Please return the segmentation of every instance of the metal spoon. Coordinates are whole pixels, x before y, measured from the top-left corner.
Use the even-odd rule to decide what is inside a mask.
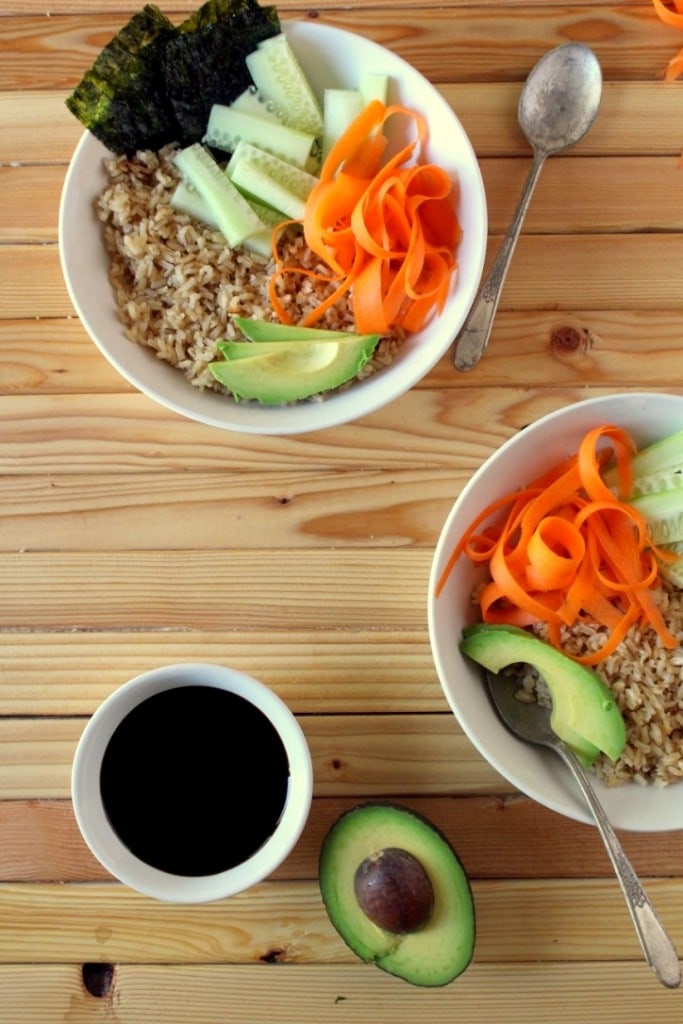
[[[596,795],[588,776],[572,751],[550,728],[550,709],[538,703],[524,703],[515,696],[521,685],[513,676],[486,672],[486,680],[493,703],[500,717],[509,730],[525,741],[546,746],[555,751],[571,770],[590,808],[621,887],[647,962],[661,983],[670,988],[677,988],[681,981],[681,968],[676,950],[643,889]]]
[[[521,128],[534,150],[533,162],[512,222],[504,238],[499,252],[459,334],[455,354],[455,367],[465,372],[477,364],[487,345],[499,299],[510,262],[532,194],[545,159],[574,145],[588,132],[598,111],[602,90],[602,77],[600,65],[593,51],[581,43],[567,43],[548,52],[531,71],[519,100],[518,117]]]

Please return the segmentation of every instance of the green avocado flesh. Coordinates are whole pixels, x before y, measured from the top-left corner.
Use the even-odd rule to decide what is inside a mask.
[[[595,672],[589,668],[576,662],[551,645],[516,627],[479,624],[464,629],[460,651],[491,672],[498,672],[515,663],[528,663],[537,670],[546,684],[552,700],[551,726],[556,735],[566,742],[586,763],[592,763],[601,751],[614,761],[622,754],[626,739],[625,724],[612,693]]]
[[[236,399],[255,399],[264,404],[281,404],[305,398],[337,387],[353,378],[370,358],[378,340],[378,335],[361,336],[351,335],[327,340],[301,340],[265,342],[223,342],[220,347],[225,360],[210,363],[210,370],[217,381],[233,393]]]
[[[469,882],[459,859],[447,840],[430,822],[406,808],[388,804],[364,804],[342,815],[329,831],[321,851],[319,878],[321,892],[330,920],[345,942],[357,956],[387,972],[418,986],[443,986],[452,981],[466,969],[472,959],[475,940],[475,911]],[[367,916],[357,900],[354,886],[356,871],[363,862],[382,851],[391,849],[406,851],[416,859],[427,874],[434,892],[434,903],[431,916],[419,930],[397,934],[379,927]]]

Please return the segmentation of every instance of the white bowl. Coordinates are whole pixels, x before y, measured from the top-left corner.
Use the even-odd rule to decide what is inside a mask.
[[[232,669],[212,664],[193,663],[167,666],[144,673],[115,690],[97,709],[88,721],[77,746],[72,768],[71,789],[75,816],[82,835],[93,854],[115,878],[139,892],[167,902],[180,903],[200,903],[229,897],[267,878],[289,854],[298,840],[307,821],[312,799],[313,775],[310,752],[303,732],[293,713],[279,697],[263,683]],[[119,724],[139,704],[160,692],[187,686],[209,686],[229,691],[258,708],[274,726],[282,741],[289,766],[289,779],[284,807],[273,833],[247,860],[215,874],[194,876],[180,875],[156,868],[140,859],[123,843],[111,824],[104,807],[100,787],[100,770],[107,746]],[[239,779],[226,781],[226,787],[239,784]]]
[[[460,653],[458,646],[463,627],[477,618],[470,596],[482,573],[465,558],[459,559],[438,599],[434,590],[452,551],[468,524],[489,502],[517,488],[574,451],[589,428],[610,422],[628,430],[640,447],[683,427],[683,396],[647,393],[604,396],[573,404],[544,417],[519,432],[486,461],[465,486],[447,518],[437,544],[430,577],[428,603],[429,635],[436,667],[446,698],[466,735],[484,757],[504,778],[539,803],[577,820],[592,823],[592,818],[566,767],[555,754],[526,744],[512,736],[498,719],[490,703],[480,669]],[[656,831],[683,828],[683,783],[662,789],[630,783],[610,789],[596,780],[598,795],[614,827],[636,831]]]
[[[325,87],[355,87],[361,68],[388,74],[393,84],[390,100],[400,102],[425,115],[431,132],[426,158],[444,167],[459,184],[458,212],[463,234],[458,253],[459,270],[443,314],[406,341],[391,366],[322,401],[268,408],[254,403],[235,403],[229,396],[193,388],[180,372],[160,362],[151,351],[126,340],[116,312],[100,225],[93,210],[93,203],[108,181],[101,162],[108,152],[92,134],[85,132],[76,148],[65,179],[59,214],[59,238],[63,272],[71,300],[85,328],[104,355],[126,380],[160,404],[195,421],[238,431],[265,434],[291,434],[318,430],[353,420],[376,410],[408,390],[434,366],[458,333],[476,293],[483,268],[487,236],[487,216],[485,194],[477,160],[464,129],[445,99],[422,75],[401,58],[366,38],[332,27],[306,22],[286,21],[282,27],[319,97]]]

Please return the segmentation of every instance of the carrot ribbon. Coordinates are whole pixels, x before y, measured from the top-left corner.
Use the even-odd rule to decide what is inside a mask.
[[[455,252],[462,232],[453,205],[454,184],[444,169],[418,160],[427,138],[426,122],[418,113],[399,105],[385,106],[380,100],[373,100],[332,147],[321,169],[320,178],[307,199],[302,224],[307,247],[319,257],[328,270],[310,269],[283,263],[275,240],[276,269],[269,281],[269,298],[282,323],[293,323],[292,313],[280,296],[280,287],[290,275],[302,275],[332,285],[329,295],[301,320],[302,327],[314,324],[345,294],[351,292],[356,330],[362,334],[386,334],[395,329],[418,332],[446,302],[456,264]],[[414,124],[414,138],[387,159],[388,138],[384,132],[389,119],[403,116]]]
[[[673,649],[677,642],[667,628],[653,592],[659,578],[657,558],[666,557],[650,542],[647,525],[641,514],[609,489],[601,474],[608,459],[615,457],[620,495],[627,498],[632,486],[631,460],[636,448],[627,431],[605,424],[586,433],[576,454],[524,489],[494,501],[474,519],[452,553],[437,586],[437,597],[462,554],[475,563],[487,564],[491,577],[477,595],[482,621],[526,627],[544,621],[550,642],[561,648],[561,630],[578,622],[596,625],[605,631],[605,641],[598,650],[574,659],[584,664],[595,665],[614,651],[634,622],[653,627],[666,649]]]

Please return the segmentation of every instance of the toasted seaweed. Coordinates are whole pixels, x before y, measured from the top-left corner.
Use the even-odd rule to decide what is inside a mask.
[[[163,71],[163,57],[165,45],[178,31],[155,5],[148,4],[132,18],[104,48],[66,101],[68,109],[113,152],[131,154],[140,149],[156,149],[175,139],[179,131],[173,108],[167,96]]]
[[[114,153],[130,155],[144,149],[157,150],[171,141],[187,145],[202,138],[213,102],[229,103],[251,83],[244,58],[262,40],[281,31],[275,6],[260,7],[255,0],[207,0],[197,11],[176,28],[155,4],[148,4],[135,14],[101,52],[66,101],[69,110]]]
[[[198,10],[179,26],[177,34],[166,44],[164,62],[166,89],[181,131],[180,141],[184,146],[201,139],[205,131],[211,107],[215,103],[229,104],[253,82],[244,59],[262,40],[280,32],[280,23],[275,6],[262,7],[253,0],[207,0]]]

